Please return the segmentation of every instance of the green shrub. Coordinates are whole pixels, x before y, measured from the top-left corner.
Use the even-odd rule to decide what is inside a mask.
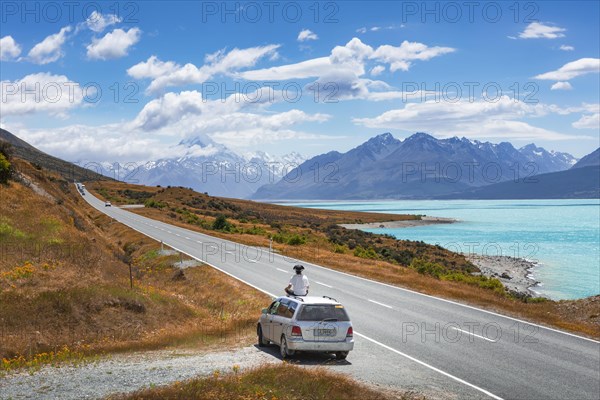
[[[11,177],[12,173],[12,168],[11,164],[8,160],[4,154],[0,153],[0,184],[7,184],[10,177]]]
[[[376,252],[373,248],[370,248],[366,249],[360,246],[357,246],[354,250],[354,256],[356,256],[362,258],[371,259],[375,259],[379,258],[377,253]]]
[[[224,215],[219,215],[215,220],[212,225],[212,229],[215,230],[227,231],[231,228],[231,224],[229,223]]]

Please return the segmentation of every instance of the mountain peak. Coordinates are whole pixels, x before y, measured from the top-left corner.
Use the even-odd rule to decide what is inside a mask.
[[[418,141],[425,140],[437,140],[436,138],[429,134],[422,132],[417,132],[405,139],[406,141],[411,140],[409,141],[420,140]]]
[[[181,140],[178,145],[188,147],[198,146],[202,147],[206,147],[210,145],[215,145],[215,143],[211,138],[206,135],[197,135],[192,137],[186,138]]]
[[[394,138],[392,134],[388,132],[386,132],[373,137],[366,142],[366,144],[376,144],[383,145],[388,146],[386,145],[394,144],[398,142],[398,140]]]

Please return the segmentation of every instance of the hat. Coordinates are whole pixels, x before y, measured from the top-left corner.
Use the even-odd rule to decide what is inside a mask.
[[[295,270],[303,270],[305,269],[304,266],[303,266],[299,264],[297,265],[296,265],[292,268]]]

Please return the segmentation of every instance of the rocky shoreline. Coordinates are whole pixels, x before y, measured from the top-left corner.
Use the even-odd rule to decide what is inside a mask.
[[[426,216],[422,216],[420,220],[405,220],[395,221],[379,222],[356,224],[339,224],[343,227],[349,229],[373,229],[396,228],[401,228],[421,226],[436,224],[453,223],[458,221],[452,218],[434,217]]]
[[[508,290],[519,296],[528,297],[539,297],[542,296],[533,289],[541,284],[535,280],[532,276],[532,269],[537,266],[537,263],[520,258],[505,256],[486,256],[474,254],[464,254],[467,259],[481,270],[481,274],[488,277],[498,278]]]

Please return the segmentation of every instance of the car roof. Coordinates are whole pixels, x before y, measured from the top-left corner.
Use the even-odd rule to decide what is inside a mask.
[[[294,300],[300,304],[329,304],[336,305],[341,304],[337,301],[326,297],[308,296],[282,296],[276,299],[278,300],[285,299],[289,299]]]

